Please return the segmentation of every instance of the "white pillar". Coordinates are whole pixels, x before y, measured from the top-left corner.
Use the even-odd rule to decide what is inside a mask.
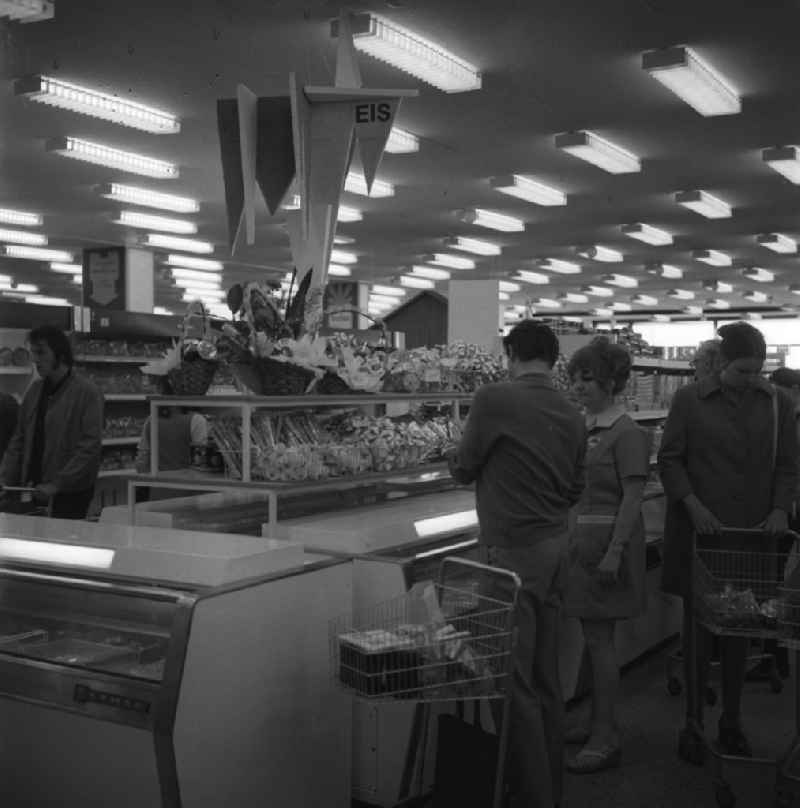
[[[154,305],[154,259],[152,251],[127,246],[125,255],[126,269],[125,275],[126,295],[126,311],[152,313]]]
[[[498,306],[499,292],[499,280],[451,280],[449,284],[448,299],[448,343],[460,341],[479,345],[496,353],[500,353],[501,349],[500,333],[502,326],[502,309]]]

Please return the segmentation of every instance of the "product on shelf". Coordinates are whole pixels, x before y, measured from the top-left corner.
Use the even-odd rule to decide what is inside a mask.
[[[127,469],[133,470],[135,468],[136,448],[122,448],[106,452],[103,455],[101,466],[101,471],[107,471]]]
[[[103,434],[105,438],[135,437],[138,438],[142,433],[146,419],[144,417],[132,416],[118,416],[114,417],[106,417]]]
[[[78,336],[75,343],[75,354],[80,357],[107,357],[150,358],[160,356],[169,346],[169,342],[165,340],[153,341],[137,341],[94,339]]]

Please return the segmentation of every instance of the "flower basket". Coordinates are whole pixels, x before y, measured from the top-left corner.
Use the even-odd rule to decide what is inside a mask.
[[[316,380],[311,391],[313,394],[322,395],[343,395],[357,392],[352,389],[339,375],[328,370],[322,377]]]
[[[212,383],[218,365],[217,361],[207,360],[199,357],[191,361],[182,361],[179,367],[173,369],[168,372],[167,377],[173,395],[192,396],[200,396],[205,395]]]
[[[313,371],[290,362],[282,362],[270,357],[259,357],[254,359],[252,364],[236,363],[231,367],[238,380],[258,395],[270,396],[285,395],[304,395],[315,377]]]

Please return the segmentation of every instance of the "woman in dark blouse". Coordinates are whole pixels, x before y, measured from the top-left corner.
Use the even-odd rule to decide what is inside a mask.
[[[753,550],[752,543],[736,546],[719,535],[722,528],[761,528],[768,538],[785,534],[796,488],[797,460],[793,406],[791,399],[764,380],[761,374],[767,351],[762,333],[747,323],[732,323],[719,329],[721,361],[719,374],[678,390],[665,425],[659,456],[659,468],[668,503],[664,535],[663,590],[684,597],[684,622],[691,618],[691,570],[692,534],[697,534],[697,547],[713,549]],[[722,713],[719,723],[719,743],[725,754],[751,756],[751,750],[740,723],[740,704],[746,664],[747,642],[744,638],[724,638],[721,643]],[[682,733],[679,754],[694,763],[702,763],[702,756],[689,752],[692,720],[702,725],[702,699],[687,705],[688,728]],[[709,632],[697,627],[697,692],[704,693],[710,644]],[[684,659],[692,658],[685,648]],[[771,547],[765,537],[765,551]],[[685,627],[684,637],[692,635]]]

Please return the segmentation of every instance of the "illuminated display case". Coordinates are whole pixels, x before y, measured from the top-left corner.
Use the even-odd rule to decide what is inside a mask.
[[[55,806],[165,808],[262,805],[265,793],[275,794],[271,806],[349,806],[349,700],[335,688],[328,674],[327,618],[349,610],[351,565],[334,559],[308,556],[299,548],[261,538],[0,516],[0,803],[6,808]],[[306,777],[308,754],[319,757],[314,779]]]

